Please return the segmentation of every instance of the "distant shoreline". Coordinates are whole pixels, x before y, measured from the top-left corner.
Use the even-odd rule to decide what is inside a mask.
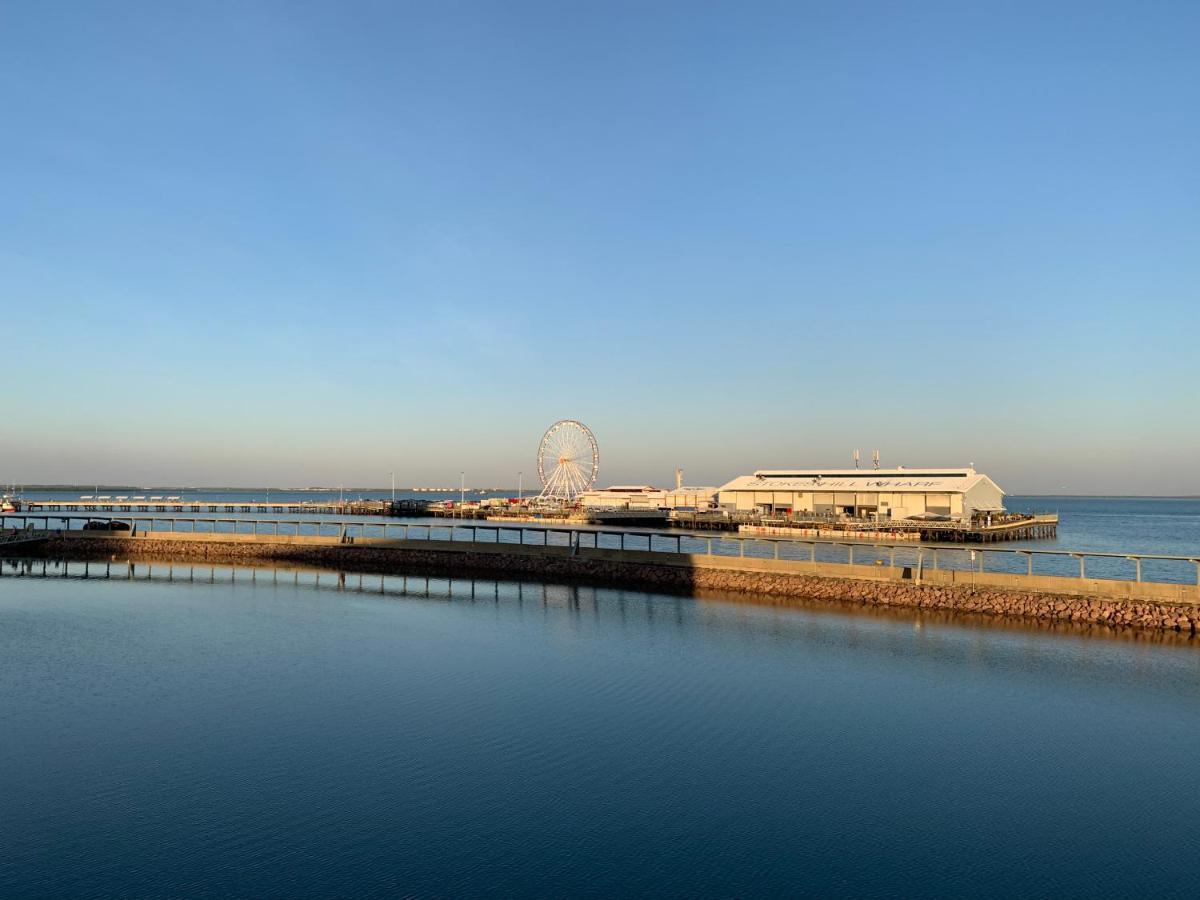
[[[284,487],[268,486],[248,487],[161,485],[154,486],[94,484],[23,484],[17,486],[23,491],[62,492],[95,492],[132,491],[226,493],[330,493],[334,492],[355,493],[391,493],[391,486],[375,487],[348,486],[344,487]],[[1011,492],[1006,497],[1046,499],[1153,500],[1200,500],[1200,494],[1184,495],[1102,494],[1056,494]],[[475,487],[467,486],[466,492],[485,490],[490,493],[517,492],[517,487]],[[416,491],[427,492],[437,492],[436,488],[420,486],[397,486],[395,490],[406,492]],[[461,488],[449,488],[442,492],[457,493]]]

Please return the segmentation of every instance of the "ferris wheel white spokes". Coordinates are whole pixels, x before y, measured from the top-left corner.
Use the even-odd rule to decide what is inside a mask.
[[[576,420],[561,420],[550,427],[544,435],[539,446],[537,463],[539,477],[543,486],[541,497],[566,502],[574,501],[578,495],[594,486],[598,472],[598,447],[593,434],[586,426]]]

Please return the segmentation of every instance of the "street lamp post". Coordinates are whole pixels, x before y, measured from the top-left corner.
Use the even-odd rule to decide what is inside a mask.
[[[395,503],[395,477],[394,471],[390,473],[391,477],[391,499],[393,506]]]
[[[518,472],[518,497],[519,505],[522,499],[523,472]]]
[[[465,472],[460,472],[460,506],[465,503]]]

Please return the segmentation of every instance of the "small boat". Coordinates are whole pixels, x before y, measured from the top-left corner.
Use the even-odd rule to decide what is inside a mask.
[[[20,501],[10,495],[5,495],[0,498],[0,513],[14,513],[21,511],[21,505]]]

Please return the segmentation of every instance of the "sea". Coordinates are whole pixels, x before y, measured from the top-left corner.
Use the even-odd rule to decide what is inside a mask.
[[[310,570],[113,564],[105,579],[77,564],[0,562],[0,897],[938,897],[1193,897],[1200,803],[1190,777],[1200,745],[1200,645],[1190,637],[1002,623],[926,613],[852,610],[822,605],[787,607],[720,595],[693,597],[535,581],[385,577]],[[1009,498],[1063,514],[1060,544],[1195,554],[1200,501]]]
[[[1146,560],[1141,567],[1144,580],[1171,583],[1194,583],[1198,576],[1195,559],[1200,557],[1200,498],[1016,496],[1005,497],[1007,509],[1018,512],[1054,512],[1060,520],[1056,538],[1000,543],[938,555],[938,567],[976,570],[981,564],[990,572],[1027,572],[1028,558],[1012,551],[1035,550],[1034,574],[1078,576],[1078,560],[1068,554],[1072,551],[1100,554],[1086,559],[1085,570],[1089,578],[1134,579],[1137,570],[1127,555],[1175,557],[1169,560]],[[174,494],[199,501],[262,502],[326,502],[392,498],[389,489],[344,491],[214,490],[181,489],[100,489],[104,494]],[[506,491],[430,492],[396,491],[396,499],[451,500],[514,496]],[[271,513],[256,515],[272,519],[305,519],[301,533],[318,534],[315,522],[326,518],[328,532],[341,517]],[[776,549],[770,542],[745,550],[733,542],[717,542],[712,552],[727,555],[773,555]],[[448,538],[450,523],[446,518],[412,517],[390,521],[434,528],[433,536]],[[81,492],[77,491],[25,491],[20,495],[29,500],[78,500]],[[818,546],[817,560],[848,562],[846,546]],[[858,547],[855,562],[893,562],[888,552]],[[221,513],[215,530],[236,530],[235,520],[252,518],[257,514]],[[684,539],[678,548],[686,552],[708,552],[708,538]],[[782,558],[808,559],[809,545],[784,546],[779,550]],[[630,548],[676,549],[673,539],[655,539],[651,544],[629,543]],[[896,564],[911,565],[917,563],[915,550],[893,557]],[[156,520],[151,527],[165,529],[172,527],[170,516]],[[619,542],[612,537],[599,539],[598,547],[619,547]],[[643,526],[627,529],[604,527],[605,532],[652,530]],[[364,537],[382,537],[383,531],[367,527]],[[412,537],[430,536],[428,529],[413,528]],[[498,539],[518,541],[517,533],[509,531]],[[663,528],[664,535],[678,532]],[[560,534],[550,540],[566,540]]]

